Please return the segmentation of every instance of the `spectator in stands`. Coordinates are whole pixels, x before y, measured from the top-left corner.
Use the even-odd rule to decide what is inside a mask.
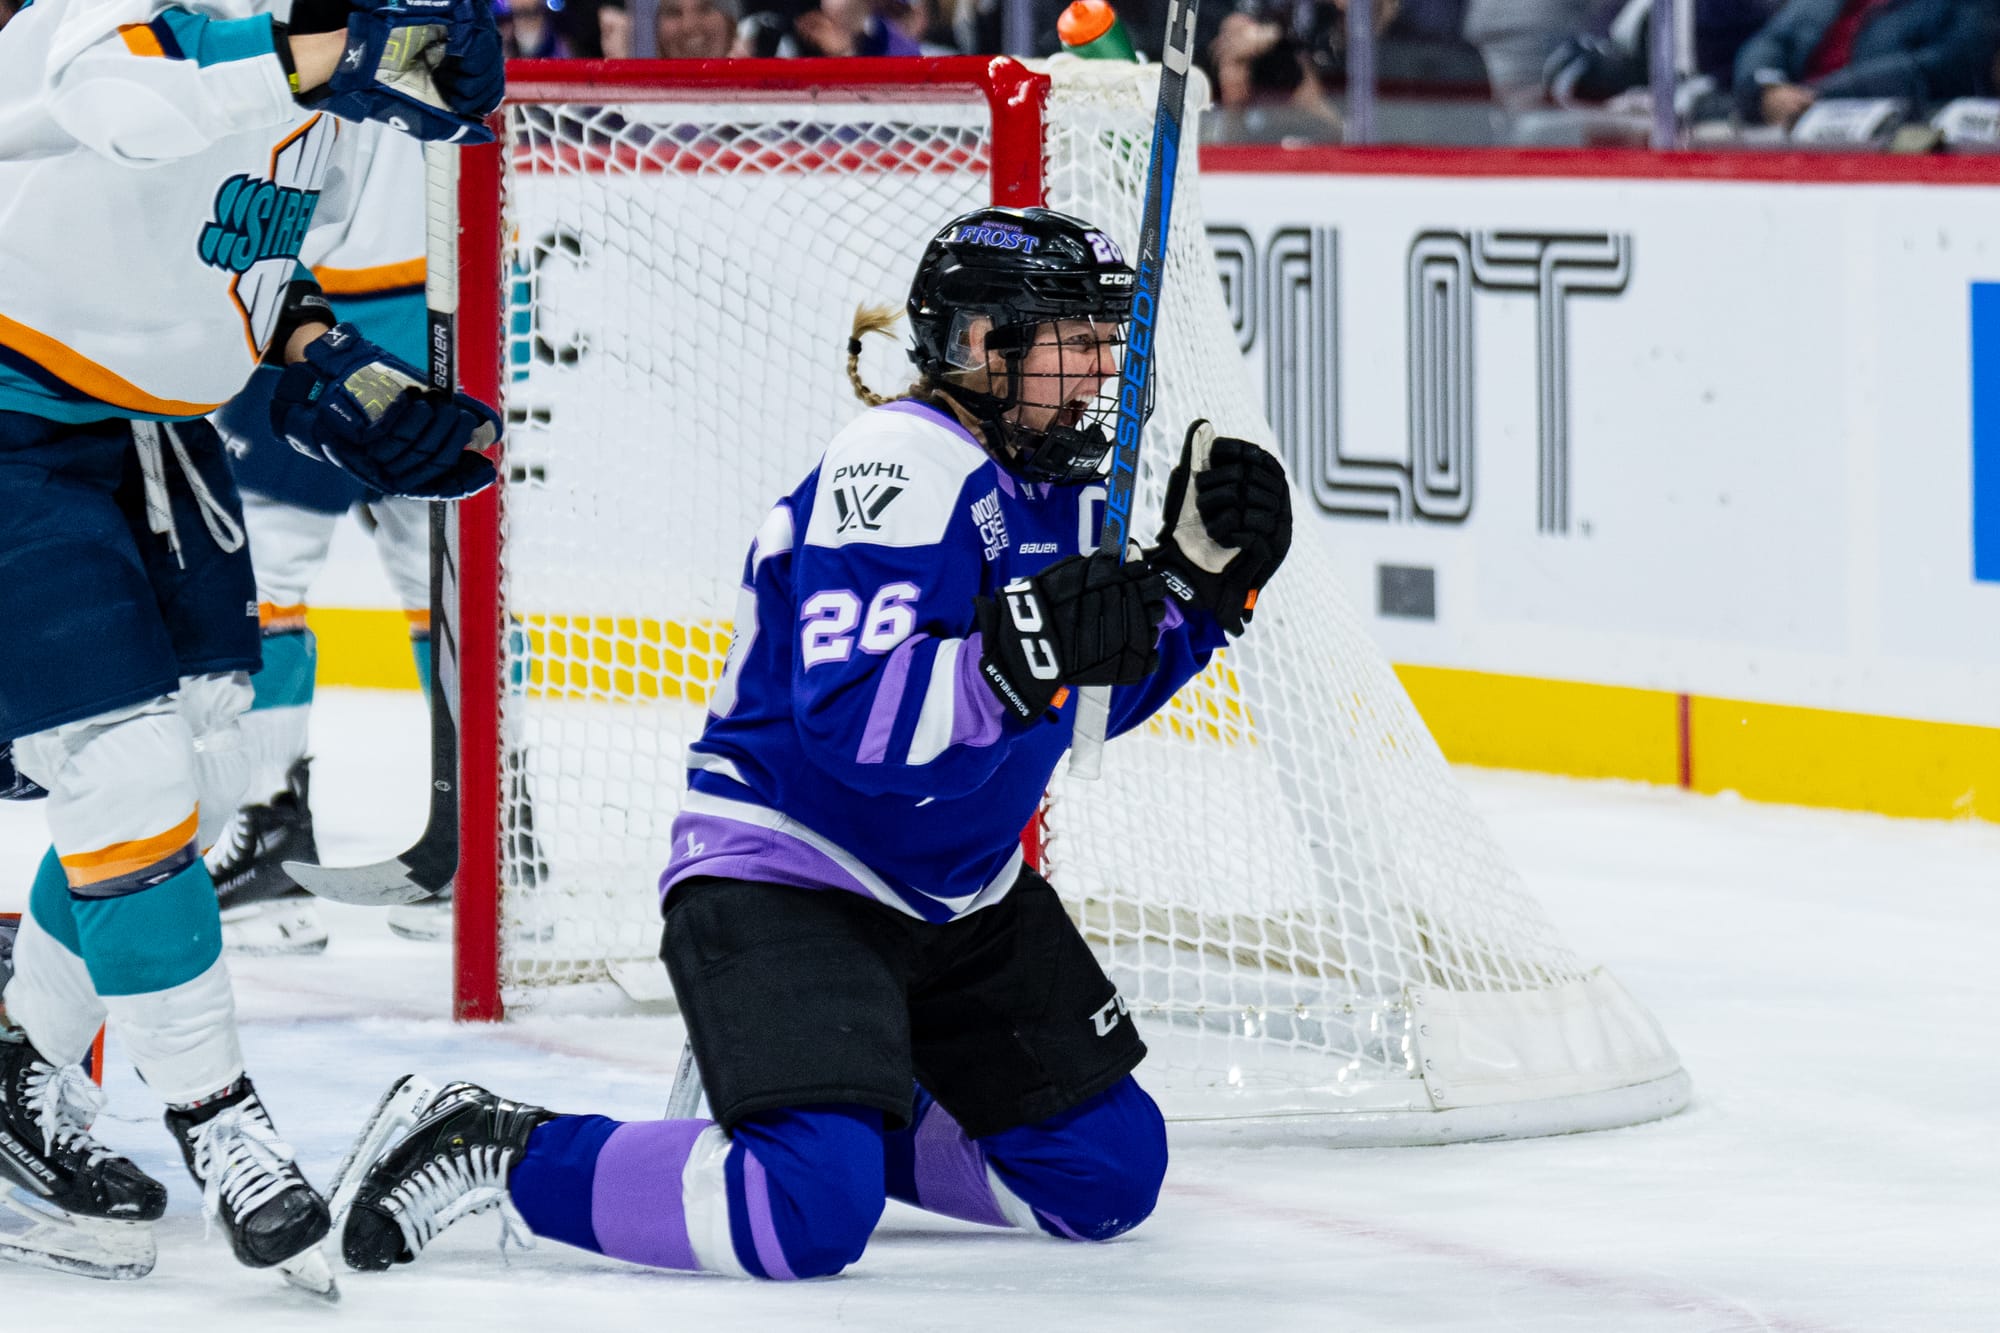
[[[662,59],[720,59],[730,55],[736,27],[732,12],[712,0],[657,0],[655,54]],[[628,11],[622,4],[604,6],[598,15],[603,51],[606,58],[625,58],[634,54]]]
[[[1923,106],[1990,92],[1995,51],[2000,49],[2000,0],[1790,0],[1737,54],[1733,92],[1743,121],[1790,127],[1820,97],[1896,97]]]
[[[1286,107],[1294,128],[1309,133],[1316,124],[1332,134],[1339,130],[1340,113],[1333,97],[1347,82],[1347,0],[1299,4],[1281,0],[1241,0],[1235,12],[1228,14],[1207,50],[1218,103],[1225,113],[1225,134],[1235,130],[1229,120],[1252,106]],[[1459,13],[1453,0],[1414,0],[1407,11],[1395,0],[1377,0],[1377,80],[1393,94],[1398,87],[1432,93],[1442,90],[1486,96],[1489,82],[1478,52],[1456,36]]]
[[[732,56],[911,56],[923,54],[921,44],[904,29],[913,22],[911,0],[821,0],[816,6],[796,7],[763,2],[739,24]]]
[[[1551,101],[1563,106],[1608,101],[1622,92],[1649,85],[1649,59],[1653,0],[1605,0],[1598,7],[1588,28],[1565,39],[1550,56],[1544,68],[1544,87]],[[1695,76],[1707,78],[1719,95],[1731,88],[1737,52],[1772,16],[1781,0],[1694,0]]]
[[[939,19],[949,34],[948,41],[957,51],[968,54],[999,54],[1004,52],[1005,0],[943,0],[939,7]]]
[[[1481,52],[1496,98],[1510,113],[1532,108],[1543,101],[1543,69],[1550,55],[1563,39],[1586,28],[1593,0],[1467,0],[1463,36]]]
[[[505,8],[497,18],[506,58],[567,58],[574,54],[570,45],[559,29],[554,15],[546,0],[506,0]]]

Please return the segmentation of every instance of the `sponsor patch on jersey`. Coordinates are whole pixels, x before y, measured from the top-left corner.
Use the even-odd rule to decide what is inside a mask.
[[[1025,555],[1056,554],[1059,550],[1059,544],[1055,542],[1033,542],[1022,544],[1018,549],[1018,554]]]
[[[998,558],[1008,545],[1008,535],[997,487],[971,505],[970,514],[982,541],[984,559],[989,562]]]

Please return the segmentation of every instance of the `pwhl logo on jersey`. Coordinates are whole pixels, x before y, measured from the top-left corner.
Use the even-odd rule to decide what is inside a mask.
[[[885,462],[864,462],[839,466],[832,475],[834,498],[838,520],[836,535],[854,531],[871,532],[879,530],[881,516],[903,490],[903,486],[891,482],[907,482],[909,478],[901,464]]]
[[[237,174],[224,181],[215,196],[214,215],[197,238],[197,252],[203,263],[232,274],[230,291],[245,321],[246,337],[255,353],[261,354],[275,329],[305,236],[311,225],[319,199],[321,179],[337,133],[336,122],[321,115],[302,126],[273,150],[269,177]]]
[[[888,507],[902,492],[903,487],[879,482],[838,485],[834,491],[838,522],[835,533],[842,534],[855,530],[870,532],[879,530],[881,517]]]

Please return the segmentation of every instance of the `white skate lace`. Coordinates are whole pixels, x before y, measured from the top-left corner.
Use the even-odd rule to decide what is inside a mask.
[[[534,1237],[506,1194],[508,1152],[501,1146],[481,1146],[434,1157],[385,1195],[382,1204],[396,1220],[410,1254],[417,1255],[440,1233],[463,1218],[497,1208],[501,1213],[502,1229],[499,1243],[503,1256],[510,1241],[524,1250],[534,1248]]]
[[[302,1182],[290,1169],[294,1159],[293,1149],[279,1137],[254,1094],[192,1129],[192,1170],[203,1183],[206,1233],[226,1205],[230,1219],[241,1219]]]
[[[254,843],[254,836],[247,810],[239,808],[231,817],[222,834],[204,858],[212,877],[233,871],[243,862]]]
[[[91,1167],[116,1155],[87,1132],[105,1102],[105,1095],[79,1067],[39,1064],[31,1067],[24,1080],[25,1103],[42,1134],[44,1151],[53,1154],[57,1149],[73,1147],[85,1153],[85,1167]]]

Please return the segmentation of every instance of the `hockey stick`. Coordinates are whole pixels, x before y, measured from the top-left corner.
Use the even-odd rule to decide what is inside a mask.
[[[458,576],[456,530],[445,502],[430,504],[430,577],[431,651],[428,695],[431,724],[431,801],[426,825],[417,842],[395,859],[354,867],[326,867],[290,860],[283,864],[295,881],[315,895],[343,903],[376,906],[408,904],[435,896],[451,883],[459,857],[458,750],[458,648],[456,615]],[[432,386],[449,394],[456,390],[455,319],[458,306],[456,203],[459,162],[457,148],[431,142],[425,145],[426,279],[429,378]]]
[[[1168,15],[1138,252],[1135,258],[1136,278],[1126,351],[1120,377],[1115,437],[1099,551],[1122,561],[1127,551],[1133,494],[1144,428],[1153,406],[1156,336],[1181,135],[1187,73],[1192,62],[1198,0],[1172,0]],[[1077,778],[1096,779],[1100,774],[1110,700],[1109,686],[1093,686],[1080,689],[1068,771]]]

